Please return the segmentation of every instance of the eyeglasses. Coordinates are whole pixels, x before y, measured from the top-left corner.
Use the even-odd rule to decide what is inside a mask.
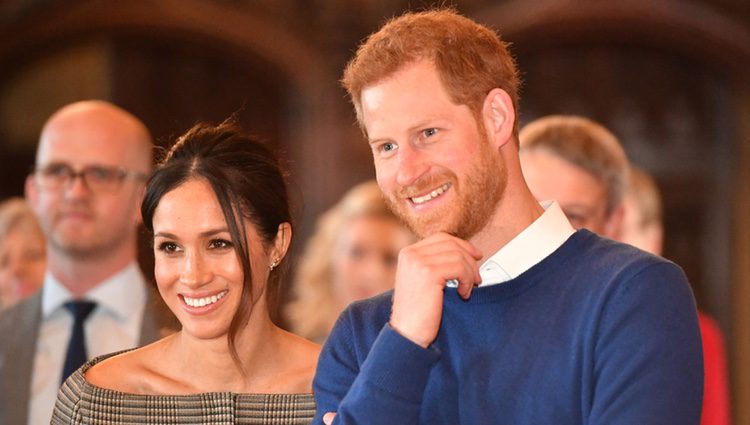
[[[52,163],[33,171],[40,186],[49,190],[57,190],[61,188],[68,187],[79,176],[91,191],[101,193],[118,190],[125,179],[144,180],[148,177],[146,174],[121,168],[95,165],[85,167],[79,171],[75,171],[71,166],[65,163]]]

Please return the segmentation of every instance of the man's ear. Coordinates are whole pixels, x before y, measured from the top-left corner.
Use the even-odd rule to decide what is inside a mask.
[[[279,224],[277,232],[270,255],[270,262],[280,262],[286,254],[291,242],[292,234],[292,229],[291,224],[287,222]]]
[[[650,224],[647,228],[643,229],[644,237],[644,245],[643,249],[656,255],[662,256],[663,250],[663,228],[661,224]]]
[[[495,88],[489,92],[484,101],[482,112],[482,118],[489,138],[494,147],[500,148],[513,138],[513,131],[515,127],[516,114],[514,108],[513,103],[507,92],[499,88]]]
[[[610,213],[605,223],[604,232],[603,236],[612,239],[617,240],[621,239],[623,219],[624,219],[624,207],[621,203]]]
[[[146,189],[145,185],[140,185],[140,187],[136,190],[136,194],[134,216],[134,222],[136,226],[140,226],[143,222],[141,214],[141,207],[145,193]]]
[[[38,188],[34,179],[34,175],[30,173],[27,177],[24,184],[24,191],[26,200],[35,212],[36,211],[39,203],[39,193]]]

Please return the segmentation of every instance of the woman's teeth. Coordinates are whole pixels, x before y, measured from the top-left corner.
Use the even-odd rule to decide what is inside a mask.
[[[433,199],[439,196],[445,192],[449,187],[451,183],[446,183],[438,188],[423,196],[411,198],[412,202],[416,204],[421,204]]]
[[[227,292],[226,290],[215,295],[207,297],[199,298],[191,298],[183,295],[185,302],[188,306],[195,307],[203,307],[214,303],[221,299]]]

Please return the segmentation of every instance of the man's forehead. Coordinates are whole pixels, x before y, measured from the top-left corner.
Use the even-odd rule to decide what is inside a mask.
[[[390,76],[364,88],[361,93],[361,104],[363,123],[371,140],[379,136],[372,131],[382,127],[413,128],[428,122],[453,116],[457,110],[462,109],[468,110],[468,106],[455,103],[444,86],[435,67],[429,60],[419,60],[404,66]]]
[[[137,156],[141,148],[137,139],[126,134],[93,127],[74,127],[72,128],[52,128],[44,132],[41,138],[36,157],[38,165],[54,162],[64,162],[74,165],[82,166],[91,165],[100,165],[130,167],[135,167],[139,165]]]
[[[64,160],[80,162],[117,162],[126,161],[130,157],[129,150],[125,144],[111,140],[88,137],[78,137],[74,134],[68,135],[54,135],[41,139],[37,154],[37,159],[49,161],[54,160]]]

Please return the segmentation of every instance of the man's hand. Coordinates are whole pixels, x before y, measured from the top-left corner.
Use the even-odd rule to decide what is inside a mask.
[[[393,328],[403,336],[425,348],[433,342],[437,335],[442,314],[443,298],[443,289],[447,280],[454,279],[458,281],[458,293],[465,299],[469,297],[474,286],[481,282],[478,262],[482,257],[482,253],[466,241],[442,232],[428,237],[401,250],[399,254],[394,294],[393,307],[390,323]]]

